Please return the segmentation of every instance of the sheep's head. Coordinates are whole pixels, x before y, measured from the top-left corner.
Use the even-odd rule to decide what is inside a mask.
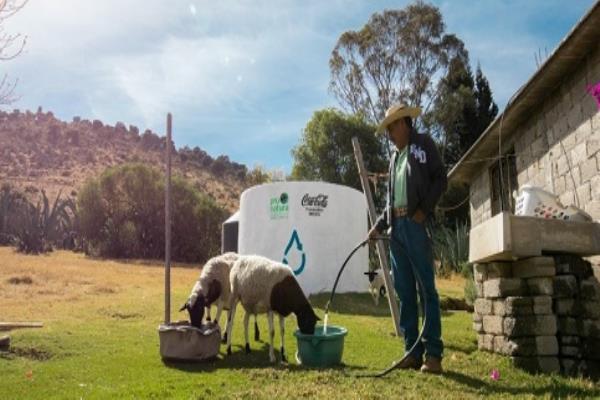
[[[216,280],[212,280],[208,285],[207,295],[202,294],[205,292],[198,284],[194,288],[197,292],[196,300],[193,305],[190,306],[189,299],[180,310],[181,311],[187,309],[190,317],[191,325],[200,328],[204,317],[205,307],[209,307],[221,294],[221,286],[220,282]]]
[[[297,320],[300,331],[304,334],[310,335],[314,334],[316,322],[320,320],[313,310],[309,305],[303,312],[297,314]]]
[[[191,325],[195,327],[200,328],[202,324],[202,321],[204,317],[206,301],[204,295],[199,295],[193,305],[186,304],[188,312],[190,317]]]

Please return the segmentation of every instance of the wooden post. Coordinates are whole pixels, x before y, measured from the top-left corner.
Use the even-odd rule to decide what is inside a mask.
[[[388,294],[388,301],[394,325],[394,329],[397,336],[402,337],[399,324],[400,317],[394,289],[389,271],[390,269],[385,245],[383,240],[378,240],[376,246],[387,294]],[[361,149],[357,137],[353,137],[352,140],[353,147],[362,187],[365,194],[368,205],[368,213],[372,225],[375,223],[377,216],[372,195],[370,188],[366,169],[364,163]]]
[[[4,336],[0,336],[0,351],[8,351],[10,348],[10,340],[11,342],[10,336],[6,335]]]
[[[42,328],[44,323],[40,322],[0,322],[0,331],[7,331],[16,329],[31,328]]]
[[[171,113],[167,113],[167,127],[166,150],[166,173],[165,196],[165,324],[170,324],[170,274],[171,252],[171,159],[172,117]]]

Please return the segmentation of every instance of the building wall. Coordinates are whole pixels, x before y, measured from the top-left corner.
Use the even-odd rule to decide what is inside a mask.
[[[531,113],[531,118],[520,125],[510,140],[505,145],[506,149],[515,146],[518,185],[531,184],[558,195],[563,205],[577,205],[600,221],[600,112],[595,100],[588,92],[587,88],[600,82],[600,45],[595,51],[589,54],[572,75],[564,77],[564,81],[544,99],[538,108]],[[473,181],[470,188],[471,200],[471,225],[475,226],[491,218],[489,170],[491,163]]]

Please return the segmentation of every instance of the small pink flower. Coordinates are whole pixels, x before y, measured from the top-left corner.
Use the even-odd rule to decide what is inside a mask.
[[[595,99],[599,109],[600,107],[600,82],[599,82],[594,85],[589,85],[587,88],[588,93],[595,98]]]
[[[495,381],[499,380],[500,376],[500,374],[499,370],[495,369],[493,369],[490,374],[490,378]]]

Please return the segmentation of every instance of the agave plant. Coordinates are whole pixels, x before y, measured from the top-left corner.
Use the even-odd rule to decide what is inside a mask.
[[[449,228],[443,225],[440,226],[435,230],[433,238],[434,250],[436,257],[441,263],[441,273],[446,274],[453,272],[461,272],[462,266],[468,261],[469,228],[467,223],[460,223],[456,222],[454,229]]]
[[[59,193],[51,206],[48,198],[44,190],[42,190],[40,199],[36,205],[29,203],[25,206],[21,208],[19,228],[17,234],[17,245],[18,251],[36,254],[47,252],[52,250],[52,245],[58,243],[62,238],[63,234],[72,230],[72,217],[75,213],[75,202],[71,199],[61,199],[61,193]]]

